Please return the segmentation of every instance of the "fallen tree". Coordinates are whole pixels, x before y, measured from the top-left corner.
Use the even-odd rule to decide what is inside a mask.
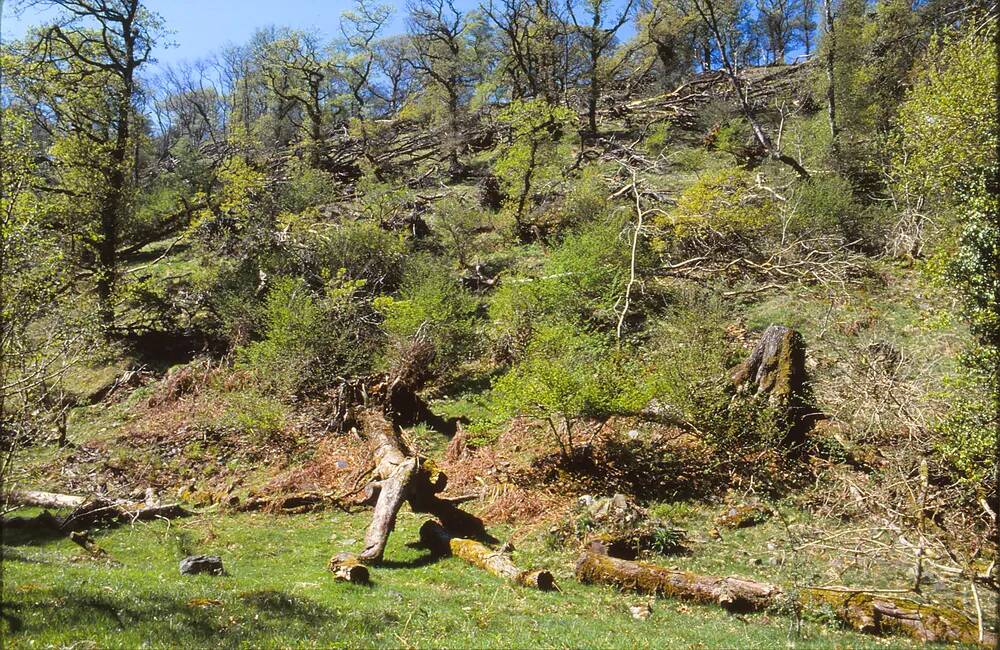
[[[363,429],[371,444],[376,465],[375,472],[377,479],[367,487],[368,498],[375,501],[372,521],[366,532],[363,551],[358,556],[364,562],[377,562],[381,560],[388,537],[394,528],[398,510],[407,502],[414,512],[431,514],[439,519],[451,532],[480,539],[490,539],[481,520],[461,510],[451,501],[437,496],[447,485],[447,478],[432,462],[411,453],[403,441],[399,430],[380,409],[368,408],[360,416]]]
[[[608,584],[624,590],[708,604],[715,604],[734,612],[748,612],[791,607],[832,612],[840,622],[860,632],[874,634],[896,634],[927,642],[956,642],[994,646],[998,640],[994,633],[984,632],[981,637],[978,625],[959,612],[943,606],[920,603],[910,599],[874,592],[836,588],[806,588],[790,593],[775,585],[737,577],[717,577],[670,569],[647,563],[618,559],[588,551],[581,556],[576,567],[576,578],[584,584]]]
[[[420,530],[421,542],[436,553],[456,556],[475,566],[484,570],[493,575],[518,585],[545,591],[555,589],[555,579],[548,570],[522,570],[515,566],[507,556],[499,551],[491,549],[478,541],[453,536],[447,529],[437,522],[430,520],[423,524]]]
[[[28,527],[37,526],[56,530],[65,534],[74,531],[83,531],[97,524],[126,523],[163,518],[168,519],[186,516],[188,512],[178,504],[138,503],[125,500],[113,500],[100,497],[89,497],[28,490],[26,491],[12,491],[8,496],[8,503],[12,505],[33,506],[47,508],[74,508],[69,514],[61,517],[55,516],[46,511],[32,518],[15,517],[4,520],[4,525],[14,527]]]

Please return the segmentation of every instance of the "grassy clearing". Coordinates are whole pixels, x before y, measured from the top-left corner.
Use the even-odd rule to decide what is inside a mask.
[[[907,647],[907,643],[864,637],[806,620],[798,640],[790,637],[791,619],[777,615],[731,616],[719,610],[668,601],[653,603],[653,615],[646,621],[632,620],[627,605],[645,602],[643,598],[578,584],[571,578],[573,555],[546,551],[540,543],[516,552],[517,562],[549,566],[557,576],[562,593],[542,593],[511,587],[453,558],[435,559],[413,545],[421,519],[405,512],[387,550],[387,564],[373,571],[374,585],[368,588],[334,582],[323,566],[332,552],[359,547],[368,514],[323,513],[288,517],[262,515],[204,516],[181,521],[140,524],[96,534],[95,540],[123,565],[117,567],[81,557],[82,550],[66,540],[39,540],[7,533],[3,550],[3,644],[5,648],[50,647],[437,647],[780,647]],[[222,577],[180,577],[177,568],[178,559],[189,552],[221,554],[229,575]]]

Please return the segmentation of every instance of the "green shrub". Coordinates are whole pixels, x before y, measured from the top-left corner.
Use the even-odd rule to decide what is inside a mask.
[[[778,209],[774,197],[765,190],[758,187],[753,174],[740,168],[731,167],[705,173],[681,194],[675,207],[666,219],[661,219],[659,223],[665,230],[668,237],[680,239],[704,239],[746,238],[753,237],[769,226],[776,226]]]
[[[614,332],[618,318],[616,308],[628,283],[631,252],[628,238],[621,235],[626,225],[620,216],[589,223],[569,235],[550,254],[544,265],[531,277],[517,277],[504,280],[490,304],[491,335],[501,357],[513,359],[522,351],[537,324],[551,319],[572,323],[580,328],[604,332]],[[656,298],[651,289],[643,295],[636,296],[630,309],[630,315],[639,320]],[[644,241],[640,240],[637,265],[640,270],[650,266],[650,251]]]
[[[288,408],[276,397],[252,390],[241,390],[226,394],[225,401],[226,411],[216,424],[227,430],[235,431],[247,436],[250,440],[260,444],[268,442],[284,430],[288,419]]]
[[[238,348],[238,364],[251,370],[263,386],[283,394],[291,394],[321,389],[340,376],[349,376],[369,369],[379,341],[376,330],[368,324],[374,319],[364,316],[368,305],[359,292],[364,282],[348,280],[341,274],[327,283],[322,294],[315,294],[302,279],[285,278],[275,282],[266,299],[262,319],[262,339]]]
[[[966,360],[961,372],[947,380],[945,396],[948,400],[949,410],[935,425],[935,431],[941,437],[937,448],[944,460],[952,467],[957,479],[979,496],[994,492],[997,480],[996,469],[997,448],[996,441],[1000,403],[995,367],[998,367],[995,359]]]
[[[335,182],[331,174],[311,166],[305,161],[292,156],[286,164],[284,175],[288,180],[281,186],[278,199],[279,206],[282,210],[292,213],[298,213],[310,208],[329,202]]]
[[[669,123],[664,122],[656,125],[643,139],[643,147],[648,154],[652,156],[658,156],[662,154],[670,142],[671,128]]]
[[[395,298],[386,296],[376,299],[375,307],[384,317],[383,326],[391,342],[389,364],[393,364],[392,356],[400,352],[407,342],[419,337],[432,343],[435,351],[435,367],[431,369],[432,374],[449,374],[455,372],[458,366],[472,357],[479,339],[476,314],[479,306],[477,299],[463,288],[445,268],[429,259],[421,259],[410,263],[400,294]]]
[[[547,423],[549,432],[564,458],[571,458],[576,452],[573,427],[582,418],[599,416],[610,412],[612,389],[595,370],[606,354],[606,345],[602,337],[581,331],[568,324],[541,325],[528,345],[522,360],[496,381],[493,388],[493,399],[497,415],[501,417],[524,415],[540,419]]]
[[[749,123],[743,118],[736,118],[722,125],[715,134],[714,145],[717,150],[730,154],[741,164],[747,163],[752,156],[753,148],[750,143],[754,141]]]
[[[304,265],[310,276],[317,277],[332,277],[342,272],[347,280],[365,282],[359,289],[371,295],[393,292],[398,289],[403,277],[404,259],[406,250],[402,237],[398,234],[384,230],[376,224],[367,222],[346,222],[304,237],[301,242],[304,249]]]
[[[479,249],[476,245],[476,235],[482,230],[491,228],[491,216],[482,209],[476,201],[467,196],[451,195],[434,204],[432,215],[434,229],[439,235],[445,251],[464,267],[469,266],[472,259],[477,258]]]
[[[797,185],[793,196],[794,210],[794,219],[790,225],[794,231],[803,234],[815,234],[838,233],[849,241],[853,241],[861,235],[862,229],[860,218],[863,208],[855,202],[851,183],[845,178],[835,173],[821,176],[817,175],[808,180]]]

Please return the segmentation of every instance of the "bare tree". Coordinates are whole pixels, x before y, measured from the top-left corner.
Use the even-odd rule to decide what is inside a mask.
[[[610,15],[610,0],[567,0],[567,8],[573,24],[575,35],[580,39],[585,53],[587,81],[587,111],[589,132],[595,136],[597,132],[597,107],[601,89],[606,79],[614,75],[614,66],[607,66],[607,55],[614,45],[617,32],[625,25],[632,15],[637,0],[626,0],[624,5],[617,11],[617,15]]]
[[[755,138],[770,158],[779,161],[793,169],[799,176],[806,179],[810,177],[809,172],[796,160],[792,157],[782,153],[778,147],[774,144],[755,117],[749,103],[748,98],[731,53],[732,41],[723,36],[713,0],[693,0],[696,9],[714,38],[722,60],[724,69],[731,83],[744,115],[751,127]]]

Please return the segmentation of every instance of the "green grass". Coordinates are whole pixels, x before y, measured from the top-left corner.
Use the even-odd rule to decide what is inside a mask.
[[[607,588],[580,585],[572,579],[572,555],[547,552],[539,545],[514,554],[519,563],[544,565],[555,572],[562,592],[541,593],[507,585],[455,558],[435,559],[413,544],[422,518],[404,512],[386,551],[387,564],[374,569],[371,588],[334,582],[324,567],[330,554],[359,547],[369,514],[327,513],[284,517],[266,515],[208,516],[124,527],[94,535],[96,541],[123,565],[114,567],[82,556],[83,550],[63,539],[33,539],[8,532],[3,551],[3,647],[446,647],[761,647],[878,647],[907,644],[857,635],[807,621],[798,640],[789,636],[792,620],[780,615],[731,616],[720,610],[663,600],[653,603],[653,615],[646,621],[632,620],[627,605],[646,601],[644,597],[620,594]],[[178,561],[186,553],[221,554],[229,575],[184,577],[178,574]]]

